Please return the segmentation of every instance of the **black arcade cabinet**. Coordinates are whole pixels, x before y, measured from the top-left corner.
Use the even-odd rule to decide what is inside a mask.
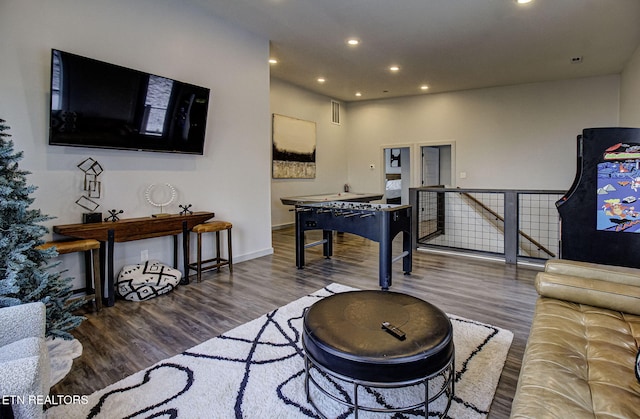
[[[556,204],[561,220],[561,231],[560,258],[565,259],[640,268],[640,129],[632,128],[590,128],[583,130],[583,134],[578,137],[577,152],[577,170],[576,177],[570,189]]]

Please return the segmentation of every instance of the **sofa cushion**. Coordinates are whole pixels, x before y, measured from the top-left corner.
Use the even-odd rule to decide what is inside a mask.
[[[17,341],[26,337],[44,337],[45,333],[46,319],[46,308],[44,304],[40,302],[31,302],[0,309],[0,346],[1,346]]]
[[[542,297],[537,300],[534,318],[512,407],[512,418],[538,418],[543,411],[545,418],[623,418],[640,417],[640,383],[636,380],[634,364],[637,352],[636,342],[640,341],[640,316],[549,298]]]
[[[40,354],[40,346],[41,338],[33,337],[28,337],[0,347],[0,363],[15,360],[32,356],[36,356]]]
[[[640,315],[640,286],[636,286],[589,278],[540,272],[536,275],[535,284],[538,293],[542,296],[575,302],[633,314]]]
[[[43,418],[43,405],[34,402],[29,398],[37,395],[44,396],[49,395],[50,384],[50,361],[46,344],[44,338],[28,337],[12,343],[0,348],[0,395],[11,395],[18,396],[12,405],[13,414],[18,418]]]
[[[640,286],[640,269],[617,266],[562,259],[554,259],[545,262],[545,271],[557,275],[564,275],[581,277],[600,280],[628,285]]]

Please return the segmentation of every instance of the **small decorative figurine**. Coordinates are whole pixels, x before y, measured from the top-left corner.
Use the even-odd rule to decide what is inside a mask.
[[[156,214],[152,214],[152,217],[160,217],[170,215],[163,212],[163,208],[171,204],[176,199],[176,189],[169,183],[162,184],[150,184],[145,191],[145,197],[148,203],[152,205],[160,208],[160,213]]]
[[[106,221],[110,221],[115,222],[119,220],[118,214],[121,214],[125,212],[123,210],[119,210],[113,209],[108,211],[110,215],[104,219],[105,223]]]
[[[192,206],[192,204],[187,204],[189,205],[179,205],[179,207],[183,210],[179,213],[182,215],[193,214],[193,210],[192,212],[190,209]]]

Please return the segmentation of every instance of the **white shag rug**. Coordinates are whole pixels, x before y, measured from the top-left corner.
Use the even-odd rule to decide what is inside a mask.
[[[332,285],[277,309],[263,316],[132,375],[73,404],[52,407],[45,412],[48,418],[253,418],[315,418],[320,417],[306,399],[304,388],[304,362],[301,335],[302,320],[304,309],[320,299],[330,295],[356,289],[337,284]],[[453,324],[455,351],[455,395],[447,416],[451,418],[486,418],[514,335],[509,331],[455,316],[449,316]],[[355,416],[348,408],[337,404],[328,398],[320,399],[313,397],[324,412],[331,412],[332,417],[348,418]],[[384,395],[373,394],[373,400],[383,406],[389,405]],[[401,417],[424,417],[424,412],[411,412]],[[360,412],[359,418],[382,416]]]
[[[60,338],[54,339],[48,338],[46,342],[49,353],[51,372],[50,386],[52,387],[63,379],[70,371],[72,366],[73,360],[81,355],[83,349],[82,345],[77,339],[69,340],[65,340]]]

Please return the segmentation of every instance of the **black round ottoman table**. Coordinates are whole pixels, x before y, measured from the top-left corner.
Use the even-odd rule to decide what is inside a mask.
[[[430,303],[409,295],[388,291],[366,290],[340,293],[325,298],[313,304],[304,315],[302,341],[305,354],[305,390],[307,399],[321,416],[325,416],[312,392],[312,386],[320,397],[327,397],[353,410],[357,419],[359,410],[375,412],[415,412],[424,409],[424,417],[429,417],[429,403],[437,402],[437,417],[446,417],[453,397],[455,368],[453,335],[451,322],[445,313]],[[372,398],[377,400],[373,403],[364,403],[359,400]],[[413,395],[406,406],[404,393]],[[394,402],[388,402],[386,394],[396,392],[388,398]]]

